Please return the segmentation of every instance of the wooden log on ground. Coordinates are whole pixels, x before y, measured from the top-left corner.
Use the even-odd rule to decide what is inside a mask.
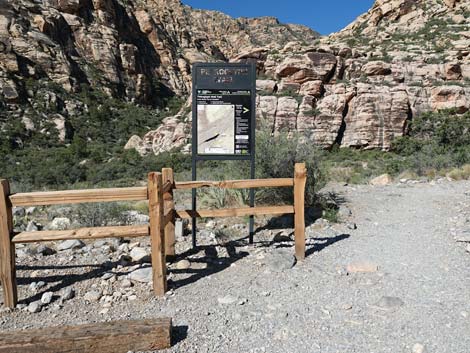
[[[83,228],[68,230],[51,230],[45,231],[23,232],[14,236],[12,240],[13,243],[28,243],[50,241],[54,241],[74,239],[96,239],[107,238],[140,237],[149,235],[149,225],[144,225],[142,226],[115,226],[107,227]]]
[[[0,334],[0,353],[22,353],[26,352],[37,353],[116,353],[132,351],[148,351],[164,349],[171,347],[171,318],[166,318],[158,319],[134,321],[124,321],[106,322],[73,326],[65,326],[32,330],[28,329],[22,331],[6,332]]]
[[[294,213],[294,207],[289,205],[284,206],[276,206],[248,207],[228,209],[206,210],[197,210],[193,212],[192,210],[182,210],[176,211],[176,217],[184,219],[190,219],[194,216],[195,217],[203,218],[214,217],[240,217],[252,215],[256,216],[259,215],[275,215],[290,214]]]
[[[284,187],[293,186],[294,182],[292,178],[279,178],[277,179],[257,179],[253,180],[249,179],[245,180],[238,180],[216,181],[198,181],[176,182],[174,187],[177,189],[188,189],[208,187],[228,188],[233,189],[253,188],[266,187]]]
[[[166,272],[165,249],[163,210],[162,177],[161,173],[150,173],[148,176],[148,191],[149,207],[150,227],[151,249],[151,254],[153,278],[153,287],[154,291],[157,296],[164,296],[167,286]]]
[[[76,190],[70,190],[43,192],[22,193],[11,195],[10,198],[13,206],[32,206],[45,205],[68,204],[73,204],[91,202],[103,202],[126,201],[136,201],[147,200],[147,187],[132,187],[130,188],[114,188],[98,189]]]
[[[13,308],[17,305],[17,300],[16,271],[15,266],[15,246],[11,241],[11,237],[13,229],[12,207],[9,199],[10,189],[8,180],[0,180],[0,278],[3,288],[4,303],[6,307]]]
[[[169,216],[165,216],[164,223],[165,250],[165,254],[167,257],[171,257],[175,256],[175,219],[174,206],[175,208],[173,191],[174,185],[174,174],[172,168],[162,168],[162,177],[164,185],[163,190],[164,214]],[[169,182],[170,188],[166,189],[165,187]]]
[[[305,167],[305,163],[295,163],[294,182],[294,213],[295,211],[294,219],[295,227],[294,231],[295,243],[295,253],[297,260],[301,260],[305,259],[305,252],[306,248],[305,241],[305,214],[304,210],[305,206],[305,189],[306,183],[307,171]]]

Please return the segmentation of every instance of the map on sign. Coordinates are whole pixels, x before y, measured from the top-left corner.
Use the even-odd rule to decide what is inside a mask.
[[[197,153],[200,155],[250,155],[251,131],[251,92],[248,90],[205,90],[196,90],[197,114],[196,120],[197,124]]]
[[[222,105],[216,105],[198,104],[197,109],[198,125],[198,153],[203,154],[234,154],[235,150],[235,127],[234,123],[235,115],[235,105],[230,104]]]

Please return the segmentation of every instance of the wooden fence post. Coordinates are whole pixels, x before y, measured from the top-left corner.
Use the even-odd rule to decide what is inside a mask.
[[[305,214],[304,210],[305,204],[305,191],[307,171],[306,170],[305,163],[295,163],[294,180],[294,223],[295,229],[294,233],[295,239],[295,255],[298,260],[303,260],[305,257]]]
[[[165,252],[163,221],[163,205],[162,182],[162,174],[153,172],[148,174],[148,188],[149,210],[150,223],[151,255],[152,262],[153,284],[154,291],[157,296],[162,296],[165,294],[167,286]]]
[[[164,230],[165,246],[165,253],[167,257],[175,257],[175,220],[174,203],[173,188],[168,192],[163,195],[164,205],[164,213],[166,216],[169,212],[171,215],[169,222],[165,226]],[[174,186],[174,174],[173,169],[169,168],[163,168],[162,171],[163,184],[170,182]]]
[[[3,288],[4,303],[6,307],[13,308],[17,305],[16,269],[15,268],[15,246],[11,241],[11,237],[13,229],[13,222],[12,209],[9,197],[10,191],[9,182],[6,180],[0,180],[0,278]]]

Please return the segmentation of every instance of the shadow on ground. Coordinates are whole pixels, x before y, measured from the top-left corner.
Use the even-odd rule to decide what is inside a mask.
[[[192,255],[204,251],[204,256],[190,260],[194,263],[205,263],[207,267],[199,269],[187,269],[183,270],[173,269],[169,269],[167,273],[180,274],[190,274],[190,276],[183,279],[174,280],[170,279],[168,281],[169,288],[179,288],[194,283],[202,278],[224,270],[232,264],[248,255],[248,253],[243,251],[237,252],[236,248],[244,242],[233,241],[221,246],[200,246],[196,249],[187,251],[174,257],[173,261],[178,261]],[[112,271],[120,262],[107,262],[100,265],[68,265],[64,266],[54,265],[29,266],[21,265],[16,266],[18,271],[53,270],[58,271],[68,269],[91,269],[84,273],[60,274],[33,277],[23,276],[17,276],[17,285],[28,285],[34,282],[42,281],[46,283],[54,283],[53,287],[48,287],[37,293],[21,300],[20,303],[25,304],[35,301],[40,300],[43,294],[50,291],[55,293],[67,287],[86,280],[100,277],[106,273]],[[217,247],[224,247],[228,253],[229,257],[218,258],[217,253]],[[131,272],[115,273],[118,278],[129,274]],[[56,300],[60,297],[56,296],[52,299]]]
[[[51,291],[55,293],[66,287],[70,286],[74,284],[88,279],[100,277],[105,273],[108,272],[117,266],[118,262],[107,262],[101,265],[65,265],[67,266],[52,265],[32,266],[18,265],[16,270],[23,271],[48,270],[61,270],[74,268],[79,269],[88,268],[92,268],[90,271],[78,274],[63,274],[33,277],[21,276],[17,276],[17,285],[28,285],[34,282],[42,281],[46,283],[56,283],[55,285],[24,299],[20,300],[19,303],[26,304],[40,299],[45,292]],[[128,272],[116,274],[118,276],[122,276],[128,274]],[[56,295],[53,299],[59,299]]]
[[[247,256],[247,252],[237,250],[237,248],[248,245],[248,236],[233,240],[222,245],[200,246],[196,249],[191,249],[174,257],[172,261],[178,261],[187,257],[203,251],[205,256],[191,259],[192,263],[204,263],[206,268],[181,270],[177,269],[170,269],[168,273],[179,274],[190,274],[186,278],[175,280],[169,279],[169,288],[179,288],[193,283],[203,278],[224,270],[237,261]],[[72,265],[60,266],[56,265],[34,266],[18,265],[17,269],[21,271],[47,270],[61,270],[74,268],[81,269],[91,269],[83,273],[50,275],[41,277],[17,277],[17,285],[27,285],[33,282],[42,281],[46,283],[55,283],[53,286],[24,299],[19,303],[27,303],[41,299],[42,295],[47,291],[57,292],[64,288],[91,278],[97,278],[110,271],[117,266],[119,262],[108,262],[98,265]],[[256,241],[256,234],[264,230],[281,230],[294,227],[293,215],[283,215],[270,218],[266,225],[255,230],[255,242],[258,246],[294,248],[294,240],[288,239],[279,243],[272,240]],[[307,244],[306,257],[312,255],[339,241],[349,238],[350,234],[341,234],[333,237],[307,238]],[[322,208],[307,208],[305,222],[307,227],[315,222],[322,214]],[[345,202],[344,198],[335,194],[327,194],[335,205],[339,205]],[[217,247],[224,247],[229,256],[220,258],[217,255]],[[129,272],[115,273],[119,277],[129,274]],[[54,299],[58,299],[57,295]]]
[[[213,246],[200,246],[195,249],[191,249],[175,257],[175,262],[184,259],[189,256],[194,255],[202,251],[204,252],[204,257],[190,259],[192,263],[199,263],[206,264],[206,268],[196,269],[187,269],[183,270],[173,269],[168,270],[170,273],[179,274],[192,274],[192,275],[184,279],[174,281],[169,279],[169,286],[172,288],[179,288],[195,282],[202,278],[216,273],[222,271],[230,266],[237,261],[249,255],[248,253],[243,251],[237,252],[237,247],[246,245],[246,243],[240,240],[234,240],[223,245]],[[228,253],[229,257],[218,258],[217,247],[224,247]]]

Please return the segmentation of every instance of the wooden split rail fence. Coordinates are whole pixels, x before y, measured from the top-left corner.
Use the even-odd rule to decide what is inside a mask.
[[[154,293],[158,296],[163,296],[167,289],[166,270],[166,256],[175,256],[175,218],[190,219],[194,217],[236,217],[254,215],[273,215],[294,214],[295,232],[295,255],[299,261],[305,258],[304,198],[306,181],[306,170],[304,163],[295,164],[294,178],[217,181],[201,181],[175,182],[173,170],[165,167],[161,172],[149,172],[147,186],[141,187],[76,190],[11,194],[8,180],[0,180],[0,278],[3,288],[4,305],[8,307],[15,307],[17,303],[17,296],[15,258],[15,244],[23,243],[42,242],[76,239],[93,239],[119,237],[137,237],[150,236],[151,244],[151,255]],[[125,201],[141,201],[147,199],[149,206],[149,224],[136,226],[115,226],[73,229],[74,230],[51,230],[13,233],[13,207],[42,206],[61,204],[70,204]],[[280,206],[246,207],[229,209],[205,210],[176,210],[173,195],[173,190],[213,187],[235,189],[269,187],[294,187],[294,205]]]

